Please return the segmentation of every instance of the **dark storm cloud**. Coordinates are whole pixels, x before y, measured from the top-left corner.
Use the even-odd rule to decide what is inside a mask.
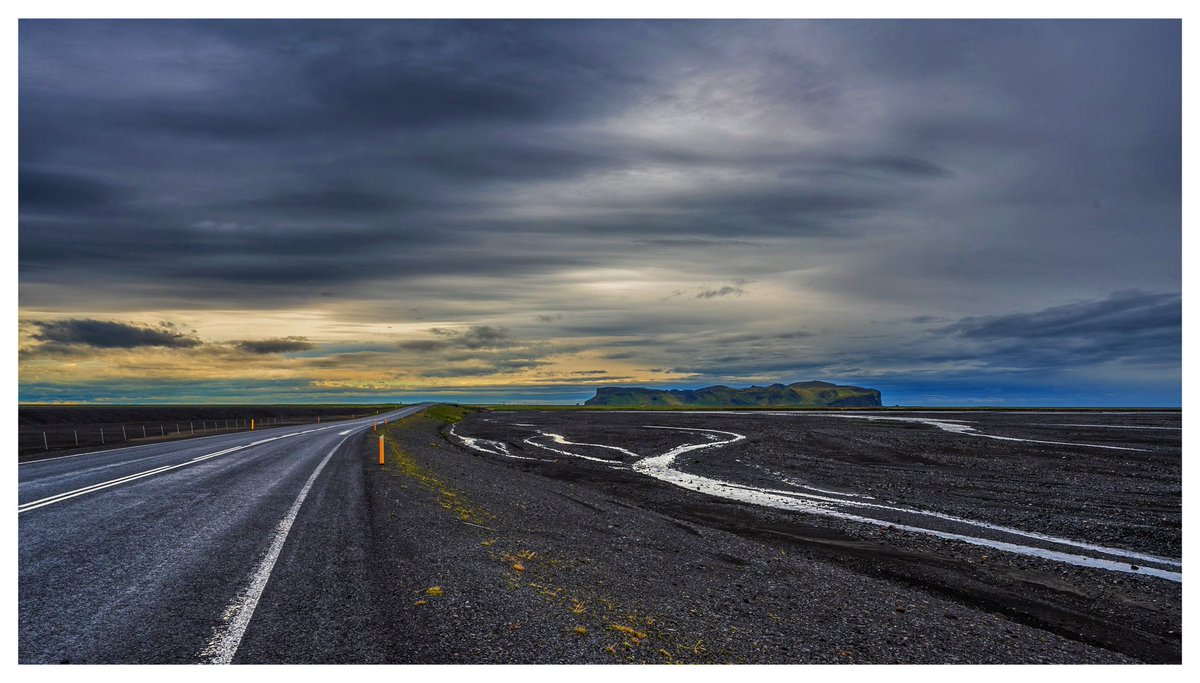
[[[144,133],[148,130],[197,138],[210,138],[226,141],[249,141],[276,138],[299,132],[284,120],[260,118],[255,112],[235,112],[214,107],[174,106],[167,105],[158,109],[154,109],[123,122],[126,126]]]
[[[477,182],[499,179],[514,180],[571,177],[590,172],[623,167],[628,161],[604,152],[572,147],[572,141],[562,141],[555,144],[525,140],[510,140],[477,135],[467,139],[451,136],[442,136],[414,147],[413,151],[396,160],[451,181]]]
[[[1182,307],[1180,294],[1122,291],[1103,299],[1057,306],[1033,312],[963,319],[937,331],[981,345],[980,356],[990,364],[1040,369],[1084,366],[1096,363],[1129,363],[1176,366],[1180,363],[1182,348]]]
[[[252,340],[245,340],[234,342],[235,346],[241,350],[255,354],[275,354],[315,349],[316,345],[303,337],[292,336],[288,337]]]
[[[373,67],[337,61],[323,70],[320,64],[314,67],[314,93],[325,105],[342,109],[347,118],[373,124],[401,127],[421,127],[484,120],[494,122],[538,120],[549,115],[553,106],[553,97],[544,97],[536,82],[523,79],[502,84],[477,75],[459,79],[433,78],[419,67],[412,69],[386,62]],[[452,66],[446,75],[455,73]]]
[[[388,194],[355,189],[315,188],[307,192],[290,192],[277,195],[249,200],[241,204],[241,208],[268,213],[273,212],[286,215],[307,214],[317,214],[325,216],[356,216],[364,214],[375,214],[399,208],[408,203],[405,199]]]
[[[158,327],[90,319],[66,319],[33,323],[39,330],[31,336],[36,340],[50,344],[79,345],[105,349],[127,349],[141,347],[191,348],[199,346],[202,342],[193,336],[180,331],[171,323],[162,323]]]
[[[137,282],[152,280],[154,290],[204,291],[225,299],[247,286],[273,285],[258,300],[300,299],[333,282],[353,288],[392,274],[537,272],[569,266],[563,255],[573,253],[575,263],[610,259],[616,247],[582,256],[568,236],[623,232],[694,235],[830,233],[837,223],[898,202],[893,192],[879,187],[806,186],[784,181],[761,186],[683,188],[640,199],[615,195],[565,204],[559,217],[496,217],[528,202],[492,186],[568,178],[683,159],[688,148],[659,141],[634,142],[602,123],[603,119],[661,99],[673,69],[708,64],[737,42],[737,31],[714,41],[716,25],[594,22],[25,22],[21,23],[21,145],[36,160],[79,167],[53,175],[23,163],[21,262],[29,285],[58,281],[82,285],[102,279],[133,297],[155,296]],[[490,248],[486,259],[420,257],[430,241],[467,243],[488,235],[515,231],[553,233],[563,242],[539,250]],[[775,151],[691,151],[714,167],[797,162]],[[125,186],[139,189],[138,208],[96,224],[95,208],[116,205]],[[924,165],[886,160],[813,161],[817,166],[850,169],[882,164],[909,170]],[[202,224],[241,227],[223,231],[196,230]],[[78,247],[67,254],[55,248],[65,239]],[[749,34],[764,32],[766,25],[746,24]],[[538,201],[560,202],[567,198],[542,195]],[[598,135],[579,132],[595,124]]]
[[[827,22],[133,21],[22,21],[19,25],[20,294],[22,306],[65,316],[120,316],[124,311],[279,309],[321,305],[365,323],[437,320],[454,332],[401,342],[400,351],[437,356],[449,375],[545,362],[521,321],[553,324],[555,334],[595,337],[608,360],[632,360],[735,380],[740,376],[961,362],[1051,374],[1056,367],[1174,359],[1169,301],[1112,291],[1173,292],[1180,290],[1181,160],[1181,35],[1178,21]],[[572,289],[587,277],[611,281],[632,272],[628,299]],[[896,334],[870,343],[851,338],[857,320],[888,320]],[[801,328],[822,331],[809,337],[771,337]],[[676,288],[669,315],[654,306]],[[749,289],[734,280],[749,274],[762,284]],[[569,310],[568,326],[544,313]]]
[[[113,209],[129,197],[127,190],[94,178],[67,173],[59,173],[22,167],[19,178],[19,199],[21,211],[30,213],[43,211],[49,213],[106,210]]]
[[[1135,291],[1122,291],[1102,300],[1068,304],[1034,312],[976,318],[971,316],[943,329],[966,338],[983,340],[1006,339],[1027,340],[1051,338],[1082,338],[1109,335],[1173,332],[1177,339],[1182,316],[1181,296],[1177,294],[1158,294]]]

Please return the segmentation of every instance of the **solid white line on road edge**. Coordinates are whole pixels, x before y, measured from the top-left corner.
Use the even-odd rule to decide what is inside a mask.
[[[327,454],[310,476],[286,515],[277,525],[276,534],[266,555],[257,567],[247,588],[234,599],[224,612],[228,617],[225,624],[216,628],[212,637],[200,656],[207,664],[230,664],[243,637],[300,508],[313,484],[330,459],[350,436],[346,436]]]
[[[155,443],[143,444],[65,455],[36,459],[18,463],[19,466],[30,465],[64,459],[95,455],[101,455],[137,449],[145,449],[168,444],[175,444],[187,442],[197,442],[217,438],[249,435],[249,432],[229,433],[212,435],[168,441],[162,441]]]
[[[42,458],[18,462],[18,466],[29,465],[63,459],[94,455],[100,455],[136,449],[152,448],[160,445],[188,442],[197,442],[205,440],[226,437],[248,436],[252,433],[248,431],[242,432],[233,432],[165,441],[127,446],[109,449]],[[333,428],[347,424],[352,424],[353,420],[308,431],[318,431]],[[279,429],[277,426],[267,429]],[[267,430],[258,430],[260,433]]]
[[[18,505],[18,514],[50,505],[82,495],[139,479],[145,477],[191,465],[212,458],[273,441],[297,436],[308,432],[295,432],[287,434],[275,436],[216,452],[196,457],[188,461],[171,466],[164,466],[69,491],[26,503]],[[405,414],[398,414],[393,417],[403,417],[418,411],[413,411]],[[365,428],[365,421],[359,428]]]
[[[275,439],[273,438],[200,456],[179,464],[159,467],[69,491],[19,505],[18,514],[53,504],[82,495],[139,479],[145,477],[176,469],[201,462],[205,460],[237,451]]]

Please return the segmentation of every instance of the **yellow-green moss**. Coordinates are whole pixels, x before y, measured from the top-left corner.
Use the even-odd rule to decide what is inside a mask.
[[[412,455],[397,444],[397,431],[403,428],[403,424],[397,423],[386,428],[384,432],[385,454],[385,466],[391,473],[414,480],[424,488],[431,491],[436,495],[439,506],[446,510],[463,522],[479,525],[485,525],[494,519],[494,515],[481,506],[475,504],[463,494],[449,486],[428,469],[420,464]]]

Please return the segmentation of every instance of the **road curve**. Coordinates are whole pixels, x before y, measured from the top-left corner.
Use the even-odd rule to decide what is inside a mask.
[[[29,462],[19,467],[19,662],[24,663],[182,663],[370,661],[355,617],[357,588],[368,580],[362,569],[369,541],[359,443],[376,419],[397,419],[425,408],[415,405],[373,418],[262,430]]]

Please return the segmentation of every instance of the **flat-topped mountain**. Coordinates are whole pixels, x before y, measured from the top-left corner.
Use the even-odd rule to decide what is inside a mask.
[[[740,389],[719,385],[698,389],[672,390],[618,387],[597,388],[595,396],[584,403],[589,406],[637,407],[668,407],[672,406],[727,407],[761,406],[778,407],[866,407],[881,406],[881,393],[877,390],[853,386],[847,386],[818,381],[807,381],[786,385],[778,383],[767,386],[756,386]]]

